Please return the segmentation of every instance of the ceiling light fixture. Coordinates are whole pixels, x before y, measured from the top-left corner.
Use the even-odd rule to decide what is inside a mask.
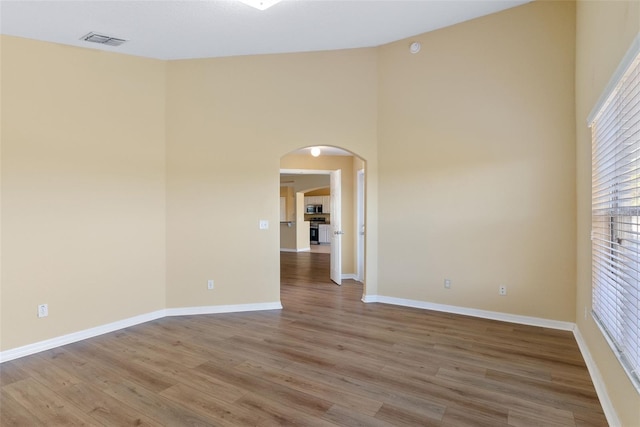
[[[409,49],[412,54],[414,54],[418,53],[421,49],[421,44],[418,42],[414,42],[410,44],[410,49]]]
[[[280,2],[282,0],[238,0],[241,2],[247,5],[255,8],[262,11]]]
[[[321,153],[321,151],[319,147],[312,147],[311,150],[311,155],[314,157],[318,157]]]

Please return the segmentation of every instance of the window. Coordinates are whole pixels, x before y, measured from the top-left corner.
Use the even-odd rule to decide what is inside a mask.
[[[640,35],[623,61],[604,95],[589,119],[592,135],[592,300],[594,318],[637,389],[640,393]]]

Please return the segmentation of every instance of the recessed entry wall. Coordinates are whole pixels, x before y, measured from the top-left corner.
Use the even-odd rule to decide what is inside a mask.
[[[169,62],[168,67],[167,114],[167,304],[171,307],[225,304],[245,304],[279,301],[279,177],[282,157],[306,145],[336,145],[371,158],[375,177],[376,157],[376,99],[377,81],[375,49],[357,49],[345,51],[282,55],[272,55]],[[216,280],[216,290],[210,293],[204,285],[208,277]],[[259,219],[269,219],[269,230],[258,230]]]

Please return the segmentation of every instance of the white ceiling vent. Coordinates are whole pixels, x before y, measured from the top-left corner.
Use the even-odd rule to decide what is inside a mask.
[[[101,34],[90,32],[79,39],[86,41],[105,45],[114,46],[119,46],[128,40],[122,39]]]

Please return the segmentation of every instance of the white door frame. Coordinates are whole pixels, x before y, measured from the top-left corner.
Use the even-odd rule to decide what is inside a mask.
[[[361,169],[357,171],[356,196],[356,208],[357,212],[356,225],[357,234],[356,241],[356,255],[357,273],[356,280],[363,283],[365,279],[365,169]]]
[[[331,245],[331,255],[330,257],[331,261],[330,272],[331,276],[335,276],[331,279],[340,278],[336,282],[337,284],[341,284],[342,271],[341,264],[341,258],[336,265],[336,255],[341,253],[342,238],[334,239],[332,234]],[[327,175],[331,176],[335,170],[322,170],[300,169],[280,169],[280,174],[288,174],[290,175],[294,174],[307,175]],[[337,184],[341,187],[341,181]],[[332,212],[335,207],[332,206]]]
[[[342,231],[341,220],[342,213],[341,206],[342,181],[341,176],[342,171],[340,169],[331,171],[330,178],[331,210],[331,228],[332,232],[331,239],[330,270],[330,279],[338,285],[342,285],[342,235],[345,233]]]

